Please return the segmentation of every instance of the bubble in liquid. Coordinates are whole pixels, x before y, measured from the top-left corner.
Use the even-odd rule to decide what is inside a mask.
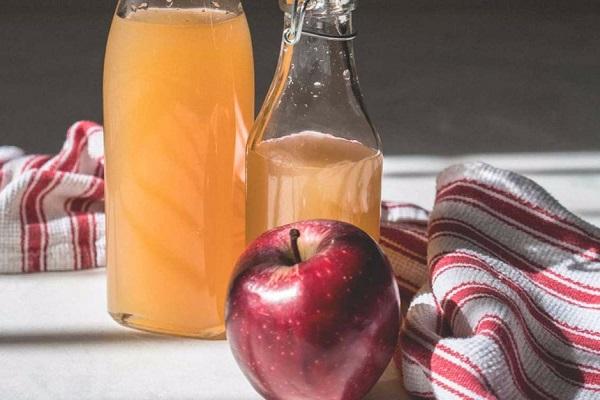
[[[317,81],[318,82],[314,82],[313,85],[318,88],[322,87],[324,85],[321,82]]]
[[[345,70],[344,70],[343,74],[343,78],[346,80],[350,80],[351,76],[351,74],[349,70],[347,69]]]

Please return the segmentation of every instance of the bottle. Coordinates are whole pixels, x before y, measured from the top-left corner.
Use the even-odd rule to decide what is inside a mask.
[[[224,306],[227,286],[235,261],[244,248],[244,180],[245,148],[254,110],[254,75],[251,42],[247,22],[239,0],[120,0],[114,16],[107,45],[104,74],[104,106],[105,116],[108,307],[111,317],[125,326],[162,333],[203,338],[219,338],[224,336]]]
[[[356,71],[353,46],[355,34],[351,13],[356,7],[356,0],[300,0],[290,1],[280,0],[280,4],[285,13],[285,28],[279,62],[271,87],[250,135],[247,157],[247,218],[246,241],[250,242],[263,232],[273,227],[301,220],[319,218],[345,221],[360,227],[375,239],[379,238],[382,160],[379,137],[366,113]]]

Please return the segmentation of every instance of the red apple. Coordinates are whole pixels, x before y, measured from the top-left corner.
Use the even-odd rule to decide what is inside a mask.
[[[392,357],[397,341],[400,322],[399,294],[389,263],[376,242],[359,228],[343,222],[326,220],[310,220],[279,227],[265,233],[253,242],[241,256],[230,288],[226,314],[227,335],[234,357],[245,375],[260,394],[269,400],[349,400],[362,398],[379,379]]]

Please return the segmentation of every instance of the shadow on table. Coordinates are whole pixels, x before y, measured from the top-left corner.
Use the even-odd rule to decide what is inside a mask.
[[[400,375],[393,362],[392,361],[377,383],[366,396],[364,400],[403,400],[409,398],[403,386]]]
[[[125,331],[121,332],[94,332],[73,330],[67,331],[48,331],[26,332],[0,332],[0,348],[5,347],[17,346],[21,347],[26,346],[30,347],[34,346],[61,345],[71,345],[76,343],[87,344],[106,344],[140,342],[171,342],[175,340],[187,340],[182,338],[177,338],[134,331],[130,332]]]

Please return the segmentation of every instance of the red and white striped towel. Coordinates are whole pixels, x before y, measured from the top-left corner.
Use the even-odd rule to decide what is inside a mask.
[[[53,157],[42,155],[24,156],[18,149],[10,147],[0,148],[0,273],[11,273],[89,269],[104,265],[104,227],[103,132],[99,125],[89,122],[78,122],[68,130],[66,142],[59,154]]]
[[[451,167],[438,176],[436,203],[431,214],[413,206],[398,204],[384,204],[384,221],[382,227],[382,243],[393,264],[403,299],[413,297],[402,328],[400,345],[394,361],[402,370],[406,390],[418,398],[465,399],[600,399],[600,230],[571,214],[535,183],[524,177],[483,164],[469,164]]]
[[[382,244],[394,267],[403,300],[411,303],[402,328],[400,345],[394,361],[401,368],[406,389],[415,397],[449,399],[600,399],[600,230],[569,213],[535,183],[519,175],[481,164],[452,166],[440,174],[435,205],[431,214],[415,206],[385,201],[382,206]],[[70,128],[62,151],[56,156],[24,156],[15,148],[0,148],[0,273],[11,273],[87,269],[104,265],[103,159],[101,126],[81,121]]]

